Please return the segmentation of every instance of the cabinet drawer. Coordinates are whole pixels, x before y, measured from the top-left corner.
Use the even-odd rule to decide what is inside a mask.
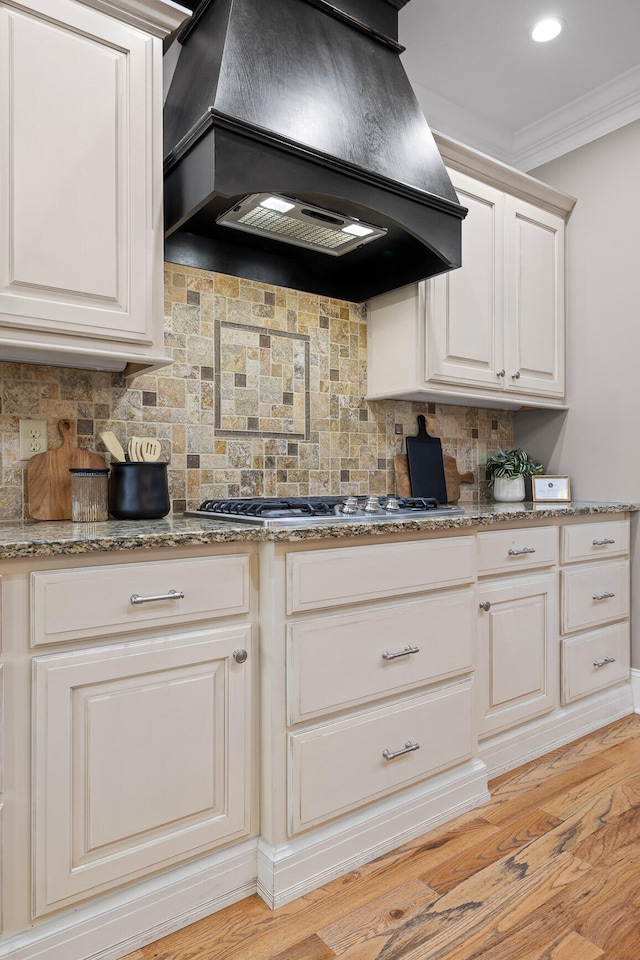
[[[289,804],[289,833],[293,834],[351,810],[471,757],[474,745],[472,730],[472,680],[468,679],[394,706],[368,712],[344,721],[326,724],[303,732],[289,735],[289,777],[291,785]],[[420,747],[387,760],[382,753],[386,750],[392,753],[404,750],[408,742]]]
[[[287,645],[287,694],[289,722],[294,723],[415,687],[470,671],[473,667],[475,610],[473,589],[462,589],[417,600],[359,612],[306,620],[288,626]]]
[[[555,564],[557,560],[557,529],[553,527],[536,527],[504,531],[492,531],[478,534],[477,541],[478,546],[477,561],[479,575],[501,574],[521,571]]]
[[[440,588],[444,586],[471,583],[474,578],[474,541],[472,537],[372,545],[287,554],[287,612],[290,613]]]
[[[630,663],[630,637],[629,624],[624,622],[578,637],[564,640],[562,646],[562,703],[566,704],[617,683],[628,678]]]
[[[612,561],[604,564],[586,564],[561,571],[562,595],[561,609],[562,613],[561,630],[566,634],[629,616],[629,561]]]
[[[563,526],[561,533],[561,557],[563,563],[605,558],[623,555],[629,553],[629,521],[607,521],[603,522]]]
[[[249,554],[174,560],[95,567],[81,567],[48,572],[31,573],[31,646],[90,637],[98,637],[167,624],[177,624],[249,612]],[[182,598],[156,599],[141,603],[132,603],[132,597],[163,597],[172,591],[185,594]]]

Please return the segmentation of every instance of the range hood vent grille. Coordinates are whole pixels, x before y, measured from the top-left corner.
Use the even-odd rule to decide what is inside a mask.
[[[271,196],[267,194],[257,194],[247,197],[217,219],[220,224],[259,235],[274,236],[284,242],[336,256],[341,256],[372,240],[382,237],[387,233],[385,229],[366,224],[356,219],[338,215],[326,210],[297,202],[289,198]],[[280,204],[281,209],[275,209],[271,204]]]

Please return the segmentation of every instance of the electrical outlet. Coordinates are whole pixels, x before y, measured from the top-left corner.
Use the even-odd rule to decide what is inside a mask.
[[[19,436],[20,440],[19,449],[19,456],[20,460],[27,460],[39,453],[44,452],[48,449],[47,438],[47,420],[39,420],[27,419],[19,421]]]

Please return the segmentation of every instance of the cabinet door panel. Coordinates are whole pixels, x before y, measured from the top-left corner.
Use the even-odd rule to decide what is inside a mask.
[[[29,11],[0,6],[0,257],[0,325],[143,343],[151,342],[151,293],[149,273],[154,242],[151,206],[152,113],[148,99],[151,84],[152,38],[70,0],[31,0]]]
[[[479,648],[478,665],[479,689],[479,730],[484,736],[508,728],[553,709],[557,705],[559,666],[557,625],[557,590],[555,573],[497,582],[478,589],[479,602],[490,604],[489,610],[478,607],[479,624],[478,629]]]
[[[504,195],[499,191],[452,170],[451,177],[461,203],[468,207],[469,212],[463,224],[462,241],[462,267],[434,279],[429,285],[427,359],[427,379],[445,382],[459,382],[502,389],[504,381],[497,375],[502,367],[502,352],[503,268]]]
[[[562,397],[564,390],[564,221],[559,217],[512,197],[507,197],[507,241],[506,246],[507,268],[507,292],[505,326],[506,387],[515,391]]]
[[[201,632],[135,644],[123,644],[34,659],[34,808],[36,812],[34,842],[34,876],[36,916],[207,850],[249,832],[249,809],[245,786],[250,760],[249,725],[250,662],[238,665],[231,655],[236,648],[251,650],[250,627]]]

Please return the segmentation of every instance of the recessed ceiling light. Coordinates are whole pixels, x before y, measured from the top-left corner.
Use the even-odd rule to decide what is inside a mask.
[[[562,22],[557,18],[545,18],[537,23],[532,30],[531,35],[532,39],[537,42],[546,42],[551,40],[558,36],[562,30],[563,26]]]

